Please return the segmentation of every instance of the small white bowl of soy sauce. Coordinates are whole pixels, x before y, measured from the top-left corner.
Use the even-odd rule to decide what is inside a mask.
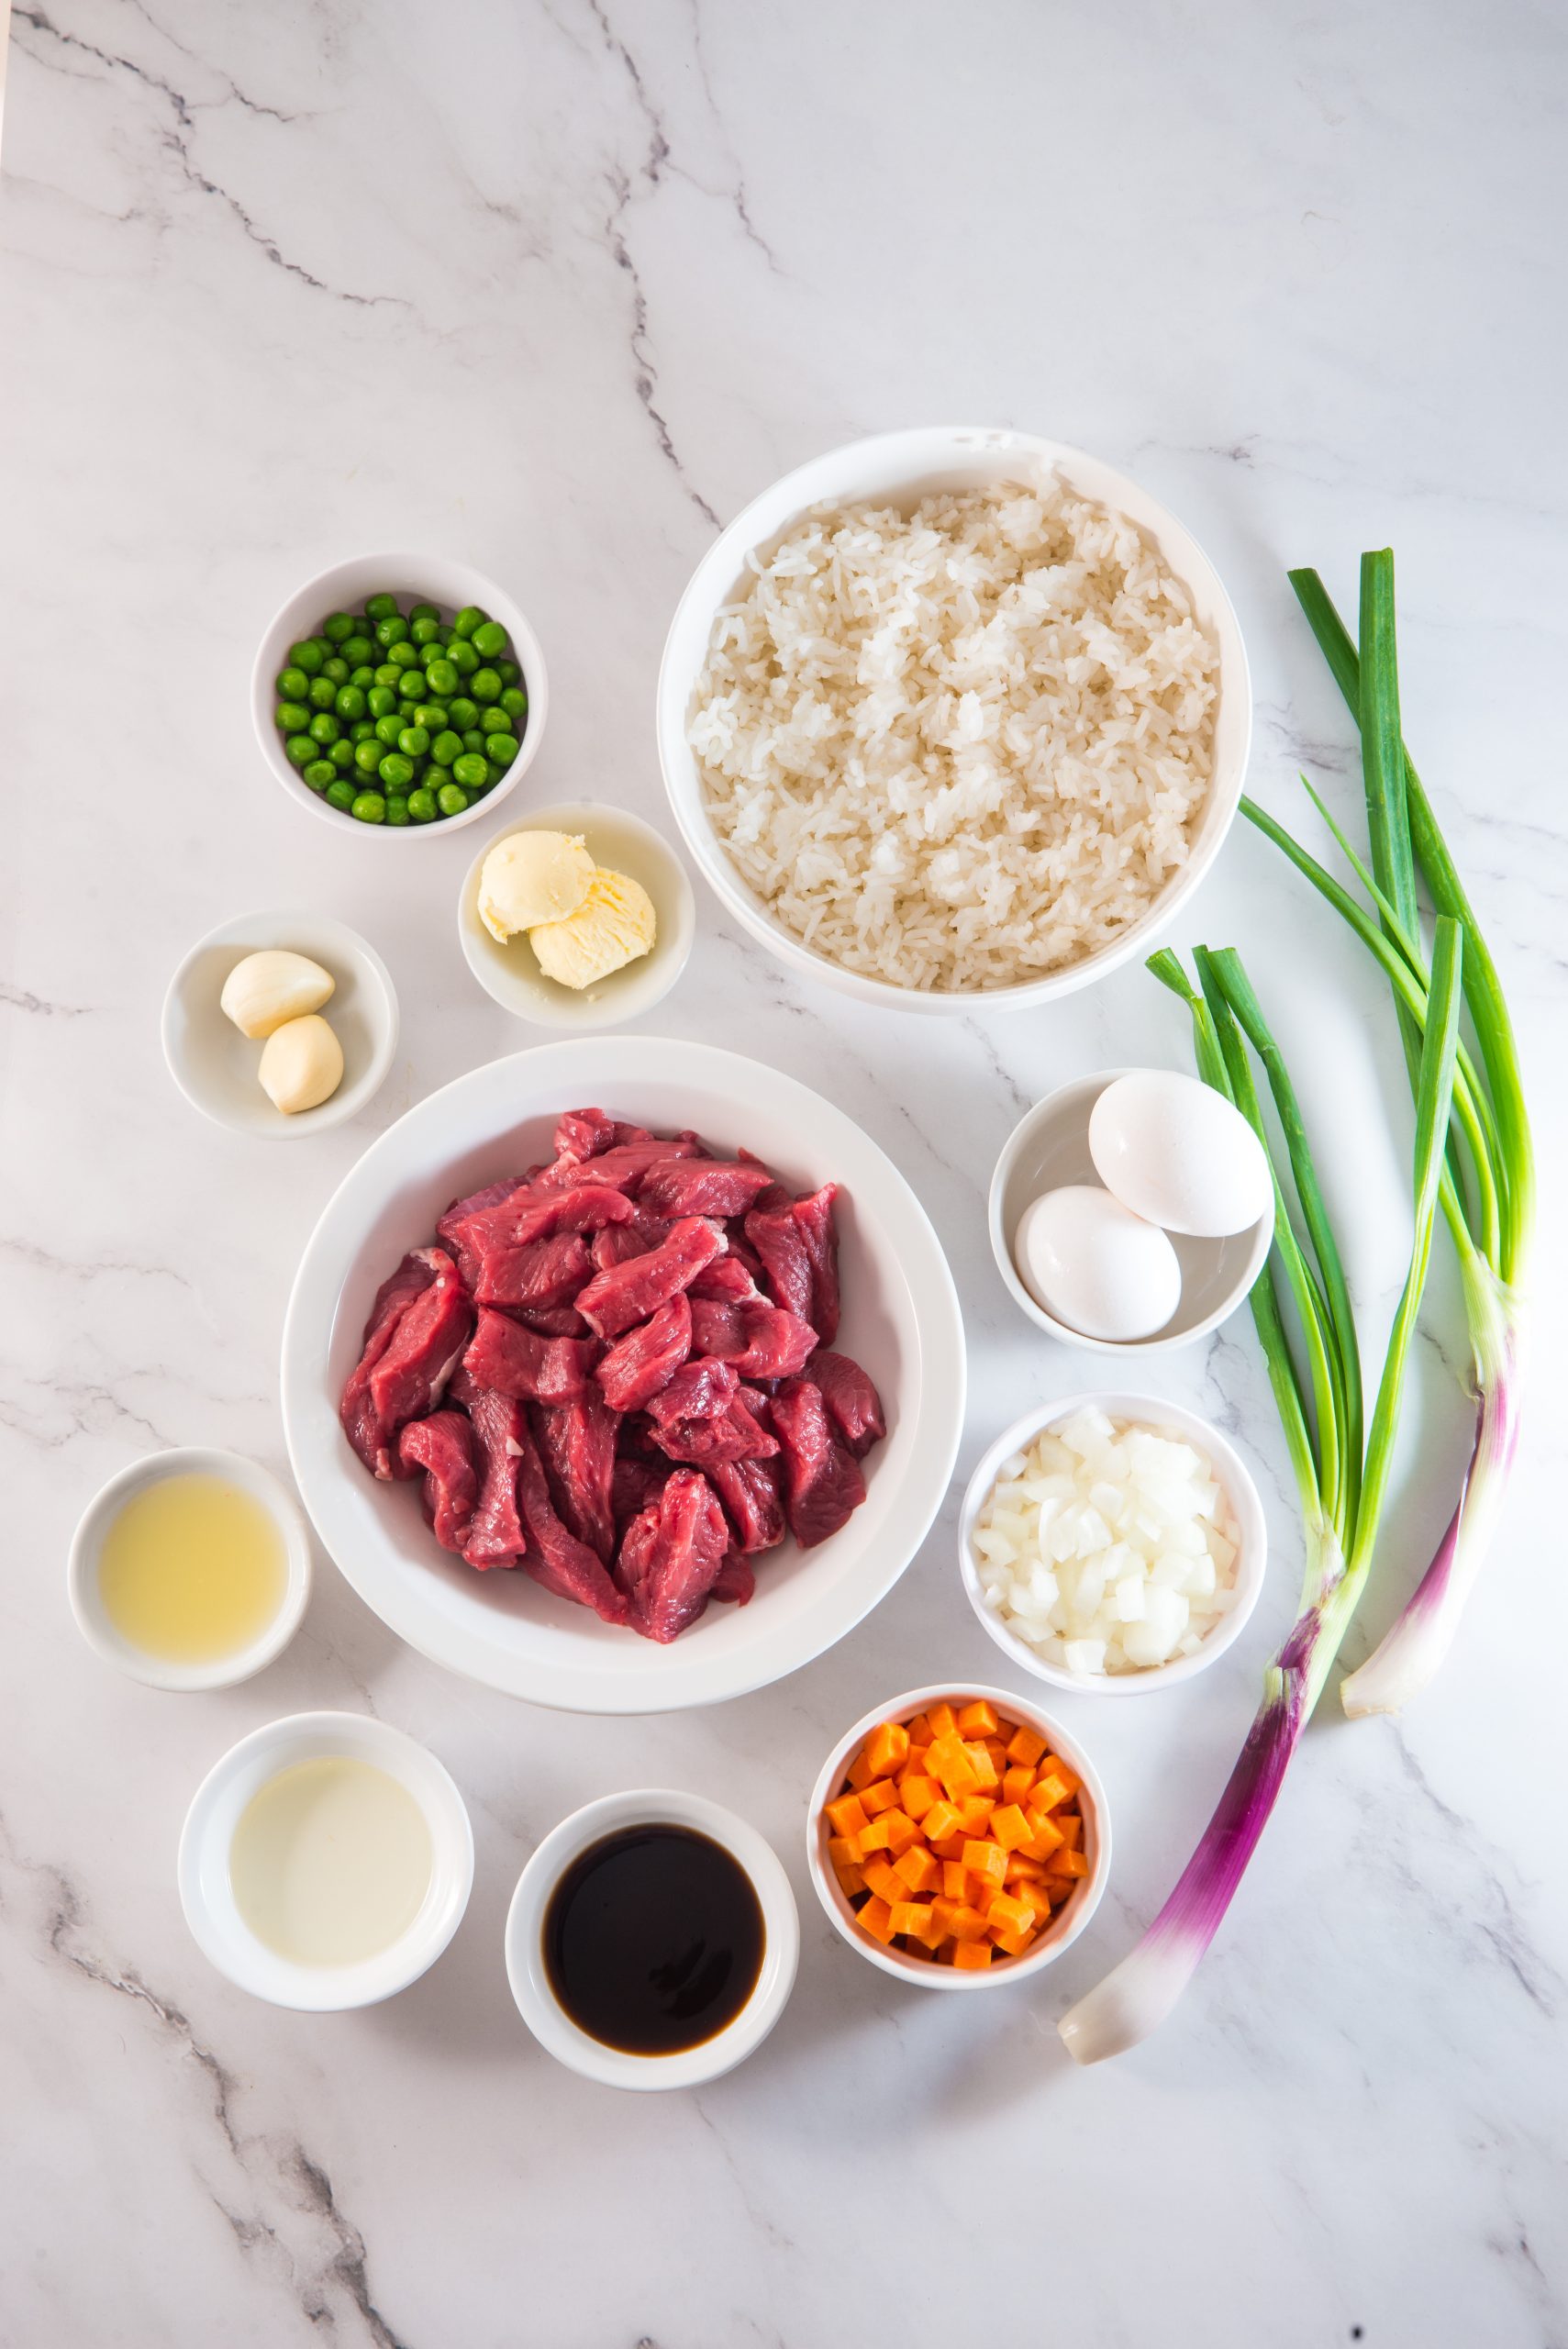
[[[786,1874],[767,1840],[737,1815],[705,1798],[672,1790],[639,1789],[603,1798],[571,1815],[546,1837],[522,1872],[508,1912],[505,1953],[512,1992],[524,2021],[549,2054],[591,2080],[637,2091],[695,2087],[723,2075],[753,2053],[774,2025],[793,1989],[798,1959],[799,1919]]]

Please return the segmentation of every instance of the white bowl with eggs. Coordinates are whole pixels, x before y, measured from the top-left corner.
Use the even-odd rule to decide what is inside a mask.
[[[321,1710],[273,1720],[241,1740],[217,1763],[192,1800],[182,1834],[176,1873],[185,1920],[204,1954],[231,1983],[271,2004],[300,2011],[341,2011],[381,2002],[424,1975],[447,1947],[466,1909],[473,1877],[473,1842],[468,1813],[454,1781],[434,1755],[404,1732],[373,1717]],[[275,1838],[257,1851],[241,1838],[254,1798],[295,1767],[340,1763],[366,1768],[392,1783],[406,1826],[422,1840],[411,1856],[379,1814],[357,1835],[349,1811],[338,1828],[320,1819],[290,1847]],[[388,1891],[404,1896],[398,1909],[388,1904]],[[384,1881],[395,1867],[403,1880]]]
[[[326,1130],[355,1116],[372,1101],[391,1068],[400,1033],[397,996],[386,964],[367,941],[335,918],[308,910],[284,908],[249,913],[219,925],[191,947],[169,983],[161,1022],[165,1062],[178,1087],[194,1108],[231,1130],[263,1139],[298,1139]],[[333,980],[333,991],[318,1008],[340,1046],[344,1072],[335,1090],[317,1106],[290,1115],[275,1106],[260,1081],[263,1042],[242,1032],[222,1008],[223,990],[236,966],[249,954],[280,949],[318,963]]]
[[[348,835],[403,842],[439,837],[488,817],[526,774],[540,749],[549,707],[549,688],[542,648],[524,612],[506,591],[473,566],[453,558],[397,552],[361,555],[328,567],[307,581],[281,606],[261,640],[252,671],[250,696],[254,733],[273,777],[294,801]],[[276,684],[293,645],[316,634],[333,611],[357,611],[368,595],[395,594],[402,606],[423,600],[435,605],[448,623],[464,607],[478,606],[506,629],[529,704],[517,756],[493,785],[456,816],[400,827],[359,822],[311,789],[288,760],[275,722]]]
[[[691,954],[695,925],[695,896],[684,865],[660,832],[626,809],[584,799],[535,810],[489,839],[467,869],[458,899],[459,941],[471,972],[486,993],[506,1010],[536,1025],[587,1032],[639,1017],[661,1002],[678,980]],[[543,831],[582,839],[595,864],[629,877],[645,891],[653,907],[656,931],[651,951],[583,989],[568,986],[542,971],[525,930],[498,940],[480,916],[480,900],[484,864],[493,851],[518,833]]]
[[[1068,1345],[1105,1354],[1148,1354],[1194,1343],[1220,1325],[1243,1301],[1266,1264],[1273,1230],[1273,1207],[1265,1155],[1248,1130],[1240,1163],[1205,1165],[1211,1122],[1218,1129],[1221,1162],[1240,1113],[1193,1078],[1181,1077],[1175,1101],[1197,1107],[1202,1125],[1198,1149],[1169,1148],[1166,1130],[1142,1123],[1092,1144],[1091,1123],[1103,1096],[1122,1079],[1167,1078],[1171,1072],[1123,1068],[1100,1071],[1063,1085],[1028,1111],[1008,1138],[992,1174],[987,1226],[997,1267],[1015,1302],[1036,1326]],[[1065,1297],[1078,1309],[1071,1319],[1061,1302],[1053,1312],[1026,1275],[1029,1227],[1025,1220],[1039,1200],[1063,1190],[1101,1192],[1104,1205],[1079,1198],[1065,1204],[1078,1211],[1053,1235]],[[1195,1189],[1201,1198],[1207,1188],[1219,1192],[1231,1218],[1259,1208],[1239,1231],[1210,1235],[1182,1230]],[[1104,1191],[1106,1167],[1114,1172],[1122,1199]],[[1135,1215],[1122,1202],[1134,1197],[1141,1204]],[[1143,1330],[1140,1335],[1115,1336],[1118,1329]],[[1142,1141],[1146,1163],[1135,1165]]]
[[[1168,1400],[1135,1393],[1110,1391],[1081,1395],[1040,1406],[1007,1428],[983,1454],[966,1486],[960,1514],[958,1549],[961,1579],[974,1613],[993,1642],[1020,1669],[1055,1687],[1095,1696],[1127,1697],[1181,1683],[1207,1668],[1233,1644],[1249,1619],[1262,1592],[1267,1558],[1266,1523],[1255,1482],[1237,1450],[1210,1422]],[[1103,1413],[1118,1430],[1140,1429],[1175,1439],[1199,1454],[1220,1489],[1227,1537],[1235,1546],[1228,1586],[1232,1595],[1194,1652],[1133,1669],[1094,1673],[1070,1670],[1041,1654],[988,1599],[975,1549],[975,1531],[1008,1462],[1030,1450],[1042,1433],[1058,1430],[1085,1409]]]
[[[1236,616],[1217,571],[1190,531],[1144,488],[1095,456],[1032,434],[1000,429],[929,426],[859,440],[815,457],[760,494],[727,528],[697,565],[674,615],[662,657],[655,722],[666,790],[684,839],[708,885],[733,920],[790,970],[884,1008],[960,1016],[976,1007],[1021,1008],[1060,999],[1140,954],[1193,895],[1216,858],[1238,809],[1251,736],[1251,693],[1246,655]],[[756,560],[768,560],[791,528],[816,506],[872,499],[907,508],[929,493],[1037,481],[1042,472],[1059,473],[1075,491],[1132,519],[1186,587],[1195,617],[1217,649],[1219,679],[1212,776],[1186,859],[1150,907],[1102,948],[1041,976],[984,989],[928,990],[859,973],[817,951],[781,921],[732,862],[709,816],[701,771],[687,736],[693,701],[719,614],[741,596]]]

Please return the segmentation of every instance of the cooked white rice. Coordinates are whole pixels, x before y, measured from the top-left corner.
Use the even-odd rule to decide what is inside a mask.
[[[1186,858],[1211,777],[1218,661],[1183,585],[1128,518],[1097,506],[1056,481],[927,496],[908,515],[874,504],[817,508],[796,523],[738,601],[718,614],[688,727],[712,821],[733,863],[784,927],[815,951],[855,971],[911,988],[972,991],[1003,986],[1071,964],[1111,941],[1145,912]]]

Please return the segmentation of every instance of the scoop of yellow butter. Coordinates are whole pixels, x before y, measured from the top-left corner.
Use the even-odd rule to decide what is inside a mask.
[[[656,918],[653,905],[641,885],[628,875],[595,867],[584,902],[566,918],[541,923],[530,929],[529,940],[541,970],[550,978],[575,990],[584,990],[651,951],[656,937]]]
[[[582,838],[547,829],[516,831],[497,842],[486,855],[482,870],[477,903],[479,917],[490,934],[504,944],[515,933],[567,918],[584,903],[595,875],[595,863]]]

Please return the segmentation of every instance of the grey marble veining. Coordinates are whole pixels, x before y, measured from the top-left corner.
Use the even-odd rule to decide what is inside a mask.
[[[1496,1558],[1444,1679],[1401,1723],[1317,1723],[1234,1912],[1181,2013],[1135,2057],[1080,2075],[1053,2023],[1153,1912],[1223,1782],[1293,1600],[1300,1549],[1286,1465],[1246,1323],[1150,1370],[1148,1383],[1218,1418],[1256,1464],[1276,1552],[1260,1613],[1222,1667],[1146,1704],[1074,1707],[1115,1805],[1116,1880],[1092,1932],[1028,1994],[921,1998],[852,1961],[817,1915],[799,1854],[802,1799],[829,1742],[874,1698],[945,1669],[995,1675],[954,1579],[955,1497],[893,1596],[830,1655],[759,1697],[683,1719],[605,1723],[549,1718],[446,1676],[397,1644],[326,1564],[301,1637],[268,1674],[230,1694],[175,1701],[116,1679],[76,1640],[61,1586],[70,1527],[104,1475],[157,1444],[217,1442],[283,1466],[274,1372],[288,1280],[325,1197],[376,1131],[455,1073],[531,1040],[473,988],[450,919],[473,837],[393,857],[298,817],[250,741],[245,682],[259,629],[300,577],[362,546],[450,549],[508,581],[548,647],[554,708],[531,790],[605,794],[661,819],[651,694],[669,611],[717,523],[784,468],[852,434],[933,418],[1018,423],[1120,462],[1187,519],[1229,584],[1254,666],[1257,795],[1302,820],[1300,766],[1349,814],[1359,788],[1349,729],[1283,575],[1311,561],[1348,596],[1360,546],[1398,549],[1407,725],[1509,981],[1550,1171],[1562,1133],[1564,860],[1557,694],[1563,648],[1562,21],[1543,6],[1131,9],[578,0],[202,8],[192,0],[56,0],[13,8],[1,193],[6,835],[0,919],[0,1447],[9,1529],[0,1610],[0,2343],[407,2349],[706,2349],[970,2337],[1289,2349],[1562,2349],[1568,2343],[1562,1831],[1560,1348],[1543,1314],[1526,1458]],[[725,1786],[784,1854],[803,1904],[800,1986],[779,2031],[746,2068],[695,2097],[618,2099],[554,2067],[517,2021],[500,1961],[500,1922],[521,1861],[562,1812],[620,1784]],[[473,1904],[443,1963],[383,2009],[305,2019],[254,2005],[207,1969],[180,1921],[172,1858],[188,1795],[221,1750],[258,1721],[316,1703],[372,1709],[430,1742],[465,1789],[479,1846]],[[1022,1106],[1073,1072],[1122,1060],[1185,1060],[1179,1010],[1136,968],[1045,1015],[930,1022],[861,1010],[767,963],[703,899],[690,970],[650,1024],[763,1057],[849,1106],[915,1183],[955,1266],[972,1347],[972,1402],[959,1470],[1027,1403],[1093,1383],[1083,1361],[1038,1343],[995,1276],[983,1225],[990,1164]],[[197,1120],[164,1075],[156,1014],[183,947],[227,914],[297,900],[330,907],[386,951],[405,1010],[399,1063],[376,1104],[347,1129],[275,1153]],[[1243,949],[1307,1092],[1358,1293],[1374,1321],[1398,1286],[1407,1125],[1392,1020],[1354,951],[1260,841],[1240,830],[1174,939]],[[1462,1341],[1450,1266],[1440,1262],[1383,1564],[1349,1653],[1380,1631],[1450,1511]],[[1565,1293],[1549,1239],[1540,1293]]]

